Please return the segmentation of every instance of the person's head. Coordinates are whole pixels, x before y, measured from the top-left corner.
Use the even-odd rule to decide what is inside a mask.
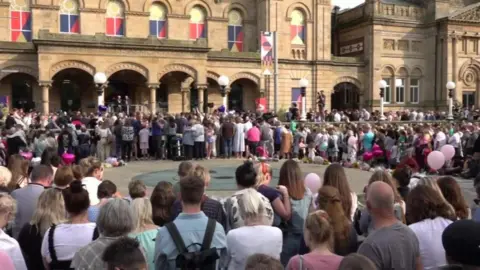
[[[288,190],[289,196],[293,199],[298,200],[302,199],[304,195],[306,190],[305,186],[303,182],[303,175],[299,165],[296,161],[291,159],[286,161],[282,164],[279,174],[280,175],[278,184],[285,186]]]
[[[464,198],[460,187],[455,179],[447,176],[448,177],[442,177],[437,180],[438,185],[443,195],[447,202],[451,204],[455,210],[456,214],[459,219],[467,219],[469,216],[469,208]]]
[[[0,166],[0,186],[3,187],[8,187],[6,186],[10,183],[12,178],[12,174],[10,170],[6,167],[2,166]]]
[[[332,226],[331,226],[328,214],[322,210],[319,210],[309,213],[305,221],[304,239],[307,246],[312,250],[316,249],[318,247],[322,246],[327,248],[333,251],[334,239],[334,235]]]
[[[367,207],[370,213],[374,219],[389,218],[394,217],[394,192],[391,186],[384,182],[380,181],[376,181],[368,186],[367,195],[367,202],[366,200]]]
[[[245,267],[245,270],[283,270],[284,268],[280,261],[277,259],[268,255],[258,253],[250,256],[247,259]]]
[[[50,166],[44,165],[39,165],[34,167],[31,173],[31,182],[33,183],[37,183],[47,187],[52,185],[53,179],[53,170]]]
[[[5,193],[0,193],[0,229],[4,229],[6,225],[15,218],[15,217],[17,206],[15,199],[9,195]]]
[[[152,207],[151,203],[149,199],[145,197],[141,197],[143,198],[137,198],[132,201],[131,205],[133,212],[135,226],[134,227],[134,231],[138,232],[142,232],[146,229],[148,225],[152,225],[153,224],[152,215]]]
[[[247,188],[242,195],[242,199],[238,201],[239,207],[239,213],[242,218],[247,226],[250,225],[270,225],[265,218],[266,214],[266,210],[261,198],[261,194],[252,188]]]
[[[189,171],[188,175],[191,176],[196,176],[204,180],[205,184],[205,187],[209,187],[208,186],[210,182],[210,174],[208,169],[202,166],[197,164]]]
[[[257,175],[256,171],[252,162],[248,161],[236,168],[235,174],[236,182],[239,189],[253,187],[255,186],[257,179]]]
[[[99,233],[107,237],[117,237],[126,235],[134,230],[134,219],[132,210],[128,202],[124,199],[115,198],[107,201],[101,208],[96,222]]]
[[[352,194],[344,168],[340,164],[334,163],[329,165],[325,171],[323,179],[323,186],[332,186],[338,189],[342,202],[342,206],[346,215],[350,214],[352,210]]]
[[[345,214],[343,209],[342,204],[338,190],[334,187],[330,186],[324,186],[318,190],[318,195],[317,199],[318,209],[323,210],[328,214],[334,233],[334,237],[335,247],[344,247],[348,242],[348,238],[350,234],[351,226],[350,217]]]
[[[57,169],[57,170],[54,177],[54,181],[53,181],[56,187],[61,188],[65,188],[75,179],[73,173],[72,168],[69,166],[65,166]]]
[[[56,161],[55,157],[59,157],[57,149],[56,149],[52,147],[46,147],[42,153],[41,158],[41,164],[44,165],[56,167],[58,167],[58,164],[56,164],[57,160]]]
[[[129,196],[130,196],[132,200],[137,198],[141,198],[146,196],[147,194],[147,188],[145,184],[142,180],[134,179],[130,181],[128,186]]]
[[[82,182],[77,180],[71,182],[69,187],[63,190],[63,194],[65,205],[67,211],[70,216],[78,216],[86,213],[90,205],[89,195],[87,190],[83,188]]]
[[[122,237],[109,244],[105,249],[102,255],[102,260],[105,262],[107,270],[144,270],[149,269],[143,253],[140,247],[140,243],[136,239],[128,237]]]
[[[97,195],[98,199],[107,199],[111,198],[115,195],[117,191],[117,187],[116,186],[112,181],[108,180],[103,180],[98,187],[97,191]]]
[[[395,170],[392,175],[393,177],[397,182],[400,188],[401,187],[406,187],[409,185],[412,174],[412,170],[407,166],[400,168]]]
[[[10,190],[14,190],[18,186],[20,182],[26,181],[28,177],[28,175],[29,161],[25,159],[25,158],[18,154],[13,154],[15,155],[11,155],[8,159],[8,168],[12,174],[11,180],[8,184],[8,186]]]
[[[374,263],[368,258],[358,253],[351,253],[343,258],[339,266],[338,270],[369,270],[376,269],[376,267]]]
[[[50,188],[42,192],[38,199],[35,211],[31,220],[30,224],[36,227],[39,233],[43,236],[46,231],[54,224],[59,224],[65,221],[66,216],[65,203],[62,193],[62,191],[54,188]]]
[[[392,189],[394,193],[395,198],[395,202],[399,203],[402,199],[397,190],[394,184],[394,180],[391,175],[387,172],[383,170],[377,170],[370,177],[368,185],[370,185],[375,182],[380,181],[388,184]]]
[[[188,206],[198,206],[199,209],[204,194],[205,188],[205,184],[202,178],[195,176],[188,176],[180,179],[180,194],[183,207]]]
[[[170,182],[162,181],[157,183],[157,184],[153,190],[151,196],[150,201],[152,205],[152,210],[153,222],[158,226],[162,226],[171,220],[171,207],[175,201],[176,197],[173,190],[173,186]]]
[[[480,223],[472,220],[459,220],[448,225],[443,232],[442,237],[442,243],[444,248],[447,261],[448,264],[459,264],[465,267],[464,269],[478,269],[480,266]]]
[[[193,169],[194,165],[192,162],[188,161],[182,161],[179,165],[177,173],[179,178],[182,178],[188,175],[191,170]]]
[[[273,172],[272,168],[268,163],[264,162],[260,162],[259,164],[255,165],[257,175],[256,178],[256,182],[255,187],[259,187],[261,185],[269,185],[270,182],[272,178],[272,174]]]
[[[452,211],[450,206],[446,203],[432,187],[424,185],[418,185],[411,190],[407,198],[406,205],[406,217],[408,224],[416,223],[426,219],[434,219],[437,217],[442,217],[446,219],[455,220],[457,215]]]
[[[84,176],[84,174],[83,167],[79,165],[72,165],[71,167],[73,175],[75,180],[82,180]]]
[[[87,158],[86,162],[88,163],[84,164],[87,166],[86,175],[86,176],[90,177],[94,177],[99,180],[102,180],[103,178],[103,174],[104,172],[102,162],[96,158],[90,157],[91,158]]]

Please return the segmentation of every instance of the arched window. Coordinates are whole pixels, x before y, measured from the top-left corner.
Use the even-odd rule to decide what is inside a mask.
[[[122,2],[114,0],[110,0],[107,5],[106,24],[106,34],[110,36],[124,36],[125,32],[124,8],[124,6]]]
[[[11,0],[10,11],[11,40],[11,41],[16,42],[27,42],[31,41],[32,37],[32,19],[29,0]]]
[[[167,36],[167,29],[166,10],[165,6],[159,3],[153,3],[149,10],[150,12],[150,34],[151,36],[155,36],[160,39],[166,38]]]
[[[79,33],[80,31],[79,9],[79,5],[77,0],[62,0],[60,7],[60,33]]]
[[[394,83],[393,80],[394,76],[394,72],[392,68],[388,67],[385,67],[382,72],[382,80],[384,80],[387,84],[387,85],[384,90],[384,103],[388,103],[387,104],[392,102],[392,88]]]
[[[196,6],[190,10],[189,37],[190,39],[195,40],[199,38],[206,38],[207,26],[206,28],[205,19],[206,17],[203,8]]]
[[[243,42],[244,38],[243,25],[243,20],[242,16],[240,12],[236,10],[231,10],[229,13],[228,18],[229,22],[228,27],[228,46],[229,50],[235,52],[239,52],[243,51]]]
[[[305,45],[305,17],[303,12],[297,9],[296,9],[292,11],[291,16],[290,32],[291,36],[291,44],[294,45]]]

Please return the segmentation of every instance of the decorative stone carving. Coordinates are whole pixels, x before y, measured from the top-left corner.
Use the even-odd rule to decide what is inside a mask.
[[[49,80],[47,81],[39,81],[39,86],[43,88],[44,87],[51,88],[52,86],[53,81]]]
[[[400,51],[409,51],[409,41],[407,40],[399,40],[398,42],[397,49]]]
[[[93,76],[95,72],[95,68],[92,66],[84,62],[75,60],[66,60],[68,61],[63,61],[55,64],[51,67],[50,72],[50,78],[52,78],[59,72],[65,69],[73,68],[82,70],[92,75]]]
[[[112,75],[116,72],[122,70],[130,70],[135,71],[142,75],[143,76],[148,80],[148,69],[138,64],[129,62],[121,62],[123,63],[118,63],[113,65],[108,68],[107,68],[106,72],[107,78]]]
[[[30,75],[36,79],[38,79],[38,70],[25,66],[9,66],[7,67],[1,68],[2,70],[13,71],[15,71],[13,73],[20,73],[24,73]],[[0,81],[4,78],[12,73],[0,72]]]
[[[463,83],[467,86],[474,86],[476,83],[477,79],[477,75],[476,71],[471,68],[468,68],[463,74]]]
[[[384,50],[391,50],[391,51],[395,50],[395,40],[391,39],[384,39],[384,43],[383,46]]]
[[[415,52],[421,52],[422,42],[423,41],[412,41],[412,51]]]
[[[216,73],[211,71],[207,71],[207,78],[214,80],[216,82],[217,82],[219,77],[220,77],[220,75]]]
[[[361,42],[357,42],[353,44],[345,45],[340,47],[340,55],[346,55],[358,53],[363,51],[364,49],[364,45],[362,40]]]
[[[452,19],[455,20],[465,21],[472,22],[480,22],[480,7],[477,6],[477,7],[471,9],[457,15],[452,16]]]
[[[150,83],[146,85],[148,86],[147,87],[150,89],[155,89],[155,90],[159,88],[160,87],[160,83]]]
[[[169,64],[171,65],[167,65],[162,71],[158,73],[158,77],[157,75],[158,80],[161,80],[163,76],[171,72],[182,72],[186,74],[195,79],[197,78],[196,73],[197,73],[195,69],[189,66],[182,64]]]
[[[346,83],[344,82],[350,83],[356,86],[358,89],[362,89],[362,85],[361,83],[358,79],[351,77],[347,76],[343,76],[336,79],[335,84],[336,85],[337,85],[341,83]]]
[[[260,78],[257,76],[251,73],[247,72],[241,72],[234,75],[230,78],[231,83],[239,79],[248,79],[252,81],[259,86],[260,84]]]
[[[181,89],[186,88],[190,89],[192,85],[195,81],[196,80],[192,77],[187,77],[181,84]]]

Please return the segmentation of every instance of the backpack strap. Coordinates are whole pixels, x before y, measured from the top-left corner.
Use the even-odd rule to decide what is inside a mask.
[[[208,221],[206,231],[203,239],[201,251],[204,251],[210,248],[213,238],[214,233],[216,228],[216,220],[214,219],[209,218]]]
[[[50,229],[48,236],[48,247],[51,259],[52,259],[52,262],[50,263],[55,263],[59,260],[58,259],[56,255],[56,252],[54,248],[54,233],[56,226],[57,225],[53,224]]]
[[[167,229],[174,242],[179,253],[181,253],[188,252],[187,248],[186,248],[183,240],[177,228],[173,222],[169,222],[171,223],[167,223],[165,226]]]
[[[95,227],[93,233],[92,237],[92,241],[97,239],[99,236],[99,234],[98,227]]]

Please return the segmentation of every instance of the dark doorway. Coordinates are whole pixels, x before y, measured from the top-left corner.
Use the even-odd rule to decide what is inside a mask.
[[[242,111],[243,109],[243,88],[241,84],[232,84],[232,85],[228,98],[228,108],[226,108],[230,111],[233,110],[238,111]]]
[[[35,109],[35,103],[33,100],[33,85],[35,81],[30,75],[26,74],[19,73],[17,74],[13,74],[9,76],[11,83],[11,104],[12,108],[22,109],[25,111],[29,111]]]
[[[122,96],[121,97],[123,101],[126,95],[129,99],[129,104],[133,105],[136,102],[135,97],[135,90],[139,87],[146,87],[146,78],[138,72],[130,70],[122,70],[114,73],[108,79],[108,86],[105,92],[105,100],[106,104],[116,103],[115,102],[118,96]]]
[[[331,96],[331,108],[338,110],[353,109],[357,109],[360,107],[359,92],[358,87],[351,83],[346,82],[338,84],[334,88],[334,90]]]
[[[76,111],[81,110],[82,106],[82,92],[84,92],[88,89],[93,89],[93,80],[92,76],[83,70],[71,68],[63,70],[56,74],[53,79],[53,87],[59,91],[60,97],[60,109],[63,111]]]

